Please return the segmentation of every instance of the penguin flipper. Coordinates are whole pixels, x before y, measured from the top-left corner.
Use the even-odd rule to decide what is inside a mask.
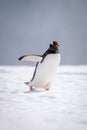
[[[35,54],[31,55],[25,55],[20,57],[19,60],[24,60],[36,62],[40,62],[41,61],[43,57],[39,55],[33,55]]]

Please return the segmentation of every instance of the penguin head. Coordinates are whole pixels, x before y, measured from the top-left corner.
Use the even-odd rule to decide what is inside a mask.
[[[57,47],[58,49],[59,45],[57,41],[53,41],[53,44],[56,49]]]
[[[49,48],[51,51],[55,51],[55,53],[58,49],[59,45],[57,41],[53,41],[50,45]]]

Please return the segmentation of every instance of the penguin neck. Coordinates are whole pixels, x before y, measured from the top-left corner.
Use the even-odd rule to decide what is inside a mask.
[[[52,50],[48,49],[42,56],[43,58],[41,62],[43,62],[43,61],[48,54],[59,54],[60,53],[59,49],[55,50]]]
[[[47,54],[56,54],[60,53],[59,49],[55,50],[49,50],[49,53]]]
[[[56,54],[60,53],[59,48],[55,50],[53,49],[49,49],[47,50],[47,54]]]

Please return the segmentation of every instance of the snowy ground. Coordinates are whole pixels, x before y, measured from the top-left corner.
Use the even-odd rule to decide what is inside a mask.
[[[50,91],[38,90],[31,92],[28,91],[28,86],[24,85],[24,82],[29,80],[27,79],[31,79],[34,68],[25,66],[21,67],[15,66],[0,66],[0,130],[87,130],[87,66],[61,66],[52,84]]]

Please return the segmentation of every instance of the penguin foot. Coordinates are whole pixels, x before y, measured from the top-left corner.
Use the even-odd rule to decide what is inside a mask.
[[[49,88],[45,88],[46,91],[49,91]]]
[[[48,91],[50,87],[50,83],[46,84],[48,85],[44,85],[46,86],[44,87],[46,91]]]
[[[32,86],[29,86],[29,90],[32,91],[34,90]]]

